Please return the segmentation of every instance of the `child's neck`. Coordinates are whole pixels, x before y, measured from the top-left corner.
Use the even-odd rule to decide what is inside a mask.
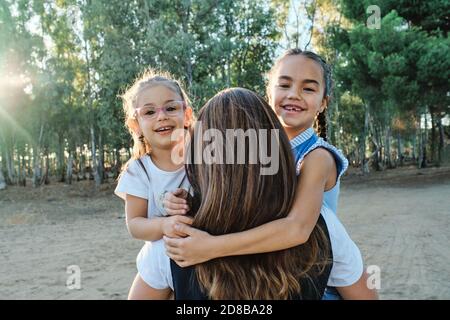
[[[173,162],[172,158],[172,154],[171,150],[152,150],[152,151],[151,155],[150,155],[153,162],[159,169],[166,171],[175,171],[183,166],[183,164],[177,164]]]
[[[289,140],[291,140],[305,131],[311,127],[304,128],[286,127],[284,127],[285,131],[288,136]]]

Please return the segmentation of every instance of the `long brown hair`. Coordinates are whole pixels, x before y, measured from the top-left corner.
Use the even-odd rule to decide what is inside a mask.
[[[240,88],[234,88],[222,91],[208,101],[199,113],[196,127],[201,125],[203,130],[216,129],[225,137],[227,129],[259,130],[266,129],[269,135],[270,128],[278,130],[279,169],[274,175],[261,175],[261,161],[255,164],[218,164],[195,163],[194,159],[196,134],[195,129],[188,150],[188,158],[186,162],[186,170],[192,185],[197,202],[193,225],[214,235],[244,231],[274,220],[287,216],[295,195],[296,176],[293,157],[288,138],[275,114],[265,100],[252,91]],[[321,271],[327,263],[323,248],[326,241],[323,231],[317,226],[306,244],[289,249],[270,253],[227,257],[212,260],[196,266],[196,274],[202,288],[211,299],[286,299],[301,292],[300,279],[314,276],[311,272],[313,266],[321,265]],[[249,144],[247,140],[245,145],[236,148],[245,148],[248,157]],[[269,151],[271,140],[268,137],[266,146]],[[258,134],[258,146],[262,143]],[[205,147],[200,147],[201,155]],[[223,148],[224,156],[228,148]]]

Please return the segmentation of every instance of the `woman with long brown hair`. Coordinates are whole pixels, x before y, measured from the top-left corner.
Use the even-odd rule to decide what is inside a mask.
[[[339,220],[337,213],[340,188],[340,179],[348,167],[348,161],[340,150],[326,141],[326,109],[332,96],[332,68],[323,58],[315,53],[298,49],[290,49],[278,58],[268,74],[268,84],[266,90],[269,104],[277,115],[290,141],[296,164],[297,184],[294,202],[287,216],[254,228],[239,232],[214,236],[206,232],[181,223],[176,230],[189,236],[181,238],[165,238],[166,254],[182,267],[190,266],[221,257],[270,252],[281,250],[304,244],[308,239],[316,224],[319,216],[324,207],[329,208],[322,213],[329,229],[333,253],[333,265],[324,299],[377,299],[377,292],[369,283],[369,274],[365,271],[362,257],[359,249],[349,236]],[[165,195],[164,205],[167,214],[187,212],[185,199],[174,195],[186,195],[181,189]],[[328,215],[329,210],[334,214]]]
[[[194,219],[192,226],[206,231],[213,235],[243,231],[286,216],[294,199],[296,179],[293,157],[288,139],[276,115],[265,100],[252,91],[240,88],[223,90],[209,100],[201,110],[187,150],[186,171],[194,193],[191,206]],[[304,245],[269,253],[218,258],[193,267],[183,268],[163,257],[165,253],[161,244],[155,244],[152,251],[153,261],[158,265],[154,265],[154,288],[171,291],[167,287],[174,289],[176,299],[321,299],[325,288],[331,268],[332,254],[328,231],[321,216],[309,239]],[[277,170],[269,174],[265,173],[261,155],[271,149],[270,159],[277,162]],[[255,139],[247,139],[238,146],[233,130],[243,130]],[[202,141],[209,130],[215,134],[214,142],[225,141],[225,145],[215,144],[213,148]],[[244,153],[246,162],[239,161],[239,152]]]

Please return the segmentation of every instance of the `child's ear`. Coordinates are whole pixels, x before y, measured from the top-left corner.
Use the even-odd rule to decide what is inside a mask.
[[[327,96],[323,98],[322,101],[319,111],[319,113],[321,113],[326,110],[327,107],[329,103],[329,96]]]

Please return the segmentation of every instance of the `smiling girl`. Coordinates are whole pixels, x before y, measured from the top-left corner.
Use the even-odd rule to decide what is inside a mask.
[[[184,168],[182,163],[176,163],[171,155],[173,151],[182,141],[174,141],[172,135],[175,131],[189,128],[193,121],[193,116],[187,95],[178,82],[166,73],[147,70],[122,96],[125,115],[125,123],[133,137],[134,142],[133,151],[133,158],[128,161],[121,174],[115,193],[125,201],[126,221],[129,232],[134,238],[146,241],[136,260],[138,272],[129,293],[129,299],[144,299],[151,298],[154,293],[147,283],[149,267],[149,253],[152,248],[152,242],[162,239],[163,235],[172,236],[185,235],[174,230],[174,225],[179,222],[190,224],[192,219],[184,215],[174,214],[167,217],[160,200],[166,191],[182,187],[188,189],[189,185]]]

